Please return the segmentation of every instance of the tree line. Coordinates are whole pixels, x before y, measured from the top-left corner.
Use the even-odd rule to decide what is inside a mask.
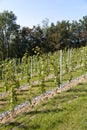
[[[87,42],[87,16],[83,16],[83,18],[78,21],[75,21],[77,20],[71,22],[68,20],[57,21],[55,26],[54,22],[53,24],[52,22],[50,26],[48,26],[48,19],[43,20],[43,25],[42,27],[39,25],[31,27],[33,28],[27,27],[23,27],[21,28],[16,22],[17,18],[15,14],[11,11],[2,11],[4,12],[0,13],[0,60],[3,60],[7,58],[22,58],[23,56],[26,52],[30,55],[33,55],[37,53],[44,53],[53,52],[62,49],[66,49],[74,47],[86,46]]]

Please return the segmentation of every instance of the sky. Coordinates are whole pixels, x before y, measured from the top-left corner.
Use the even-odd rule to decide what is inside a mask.
[[[42,26],[42,21],[46,19],[46,18],[49,19],[49,24],[53,22],[55,25],[57,21],[68,20],[72,21],[73,20],[77,20],[82,19],[82,17],[87,15],[87,0],[0,0],[0,12],[1,14],[4,10],[13,11],[13,12],[17,17],[17,21],[15,22],[21,26],[21,27],[25,26],[26,27],[33,27],[33,25],[37,26],[38,24]]]

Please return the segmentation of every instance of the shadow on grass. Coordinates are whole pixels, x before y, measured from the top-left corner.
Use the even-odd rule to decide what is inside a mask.
[[[76,87],[68,90],[65,92],[75,92],[73,93],[82,92],[87,92],[87,85],[86,83],[84,87],[84,84],[79,84],[79,87],[78,85],[76,89]],[[85,86],[86,86],[86,87],[85,88]]]
[[[63,111],[63,109],[59,108],[55,109],[51,109],[53,110],[49,109],[48,109],[40,111],[34,111],[36,110],[33,111],[24,113],[24,116],[29,116],[26,121],[23,122],[22,120],[19,124],[19,122],[15,122],[14,120],[14,122],[10,122],[7,128],[11,127],[10,128],[9,130],[16,130],[16,128],[20,130],[33,130],[40,129],[41,126],[40,125],[38,122],[35,122],[33,125],[31,122],[30,116],[31,118],[34,114],[34,116],[38,114],[42,114],[55,113]],[[7,129],[6,128],[6,130],[7,130]]]
[[[22,122],[18,123],[20,122],[17,122],[13,121],[15,122],[10,122],[10,123],[6,125],[6,124],[3,126],[1,127],[6,129],[7,130],[9,129],[7,128],[11,128],[8,130],[17,130],[15,129],[22,130],[31,130],[29,129],[34,130],[35,130],[41,127],[40,126],[39,124],[36,124],[32,126],[27,126],[26,124],[28,123],[29,125],[29,120],[28,120],[24,122]],[[0,128],[0,130],[1,130],[1,129]]]
[[[28,130],[28,128],[24,125],[23,125],[21,121],[21,123],[17,122],[11,122],[10,124],[9,122],[9,127],[11,127],[11,130],[14,130],[12,129],[16,130],[15,127],[17,127],[21,129],[22,130]]]
[[[45,114],[54,113],[58,113],[64,110],[61,108],[57,108],[55,109],[49,109],[43,110],[39,111],[41,110],[36,110],[28,112],[26,112],[24,113],[25,117],[27,115],[33,115],[31,116],[39,114]]]
[[[25,90],[20,90],[20,92],[26,92],[30,90],[28,89],[23,89]]]

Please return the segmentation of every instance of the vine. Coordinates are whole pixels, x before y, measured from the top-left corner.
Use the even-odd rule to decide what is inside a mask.
[[[4,82],[5,91],[8,92],[9,96],[10,105],[10,109],[12,112],[13,114],[15,104],[16,104],[17,99],[16,90],[20,85],[19,82],[16,77],[15,73],[14,64],[15,60],[13,59],[11,60],[7,59],[9,60],[5,60],[4,65],[2,77]]]

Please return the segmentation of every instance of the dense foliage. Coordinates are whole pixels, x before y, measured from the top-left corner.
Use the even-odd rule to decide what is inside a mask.
[[[31,104],[31,99],[34,98],[34,97],[44,93],[47,91],[51,90],[56,87],[61,89],[62,92],[62,84],[69,82],[75,78],[84,74],[86,74],[87,70],[87,47],[80,47],[82,48],[77,48],[65,50],[56,51],[55,53],[41,54],[40,56],[39,53],[37,55],[29,56],[28,53],[25,53],[21,60],[18,58],[10,59],[10,58],[0,62],[0,100],[7,103],[3,105],[2,103],[0,106],[0,112],[6,110],[6,109],[10,109],[13,112],[14,108],[14,106],[18,105],[23,102],[27,100],[29,100]]]
[[[53,52],[60,49],[75,47],[85,46],[87,41],[87,16],[85,16],[81,19],[78,21],[73,21],[71,22],[64,20],[60,22],[58,21],[55,26],[54,22],[53,24],[52,22],[50,26],[48,26],[48,19],[45,19],[43,22],[43,26],[41,27],[40,25],[34,26],[33,27],[33,28],[26,27],[20,28],[20,27],[16,22],[17,17],[15,15],[11,10],[11,12],[7,11],[3,11],[5,12],[0,13],[0,60],[2,60],[8,58],[14,58],[12,57],[22,58],[22,57],[26,52],[30,55],[36,54],[35,53],[35,51],[34,51],[36,47],[39,47],[42,52]]]

